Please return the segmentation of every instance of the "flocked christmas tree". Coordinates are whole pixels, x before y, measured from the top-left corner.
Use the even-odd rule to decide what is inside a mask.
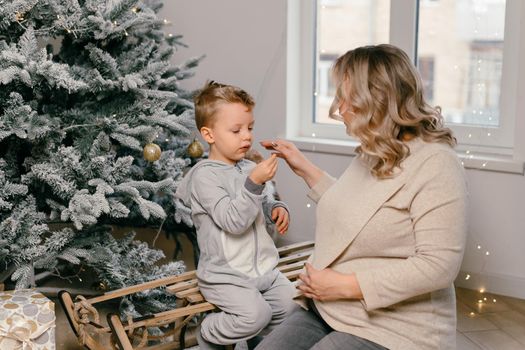
[[[12,281],[19,288],[31,286],[50,274],[63,276],[81,268],[90,268],[110,290],[179,273],[185,268],[180,261],[161,266],[155,264],[164,254],[134,239],[133,233],[118,241],[111,233],[111,225],[161,227],[168,232],[191,231],[184,224],[191,223],[187,210],[176,203],[174,193],[184,170],[192,163],[186,152],[193,123],[193,109],[189,92],[180,88],[179,82],[191,75],[198,58],[174,67],[170,62],[181,37],[165,33],[165,20],[157,18],[160,1],[114,0],[0,0],[0,281]],[[131,309],[140,304],[151,311],[173,306],[173,301],[160,291],[151,291],[149,297],[127,303]]]

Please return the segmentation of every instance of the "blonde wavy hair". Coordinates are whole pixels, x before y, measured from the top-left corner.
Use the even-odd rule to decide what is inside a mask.
[[[344,101],[354,115],[349,124],[349,132],[362,142],[356,151],[370,164],[372,174],[379,179],[393,177],[395,168],[400,168],[401,162],[411,153],[404,140],[409,138],[418,137],[427,142],[440,142],[455,147],[456,141],[451,130],[445,127],[440,107],[432,107],[424,100],[421,77],[407,55],[400,49],[391,45],[383,44],[381,45],[360,47],[349,51],[337,59],[332,70],[337,89],[336,101]]]

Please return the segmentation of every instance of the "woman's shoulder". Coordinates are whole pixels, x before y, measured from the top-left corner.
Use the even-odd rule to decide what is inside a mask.
[[[410,153],[409,155],[402,164],[402,169],[412,174],[421,173],[420,170],[424,170],[423,173],[431,173],[433,168],[434,170],[441,169],[440,172],[445,172],[450,171],[454,172],[463,170],[463,167],[459,158],[454,148],[447,143],[437,142],[427,142],[420,139],[409,143]]]
[[[410,177],[425,178],[431,178],[439,174],[439,176],[446,176],[446,174],[455,177],[464,177],[464,170],[460,160],[454,148],[447,143],[433,142],[427,142],[421,140],[412,147],[411,145],[411,155],[406,159],[405,168],[412,176]]]
[[[440,159],[458,159],[457,155],[453,147],[446,143],[442,142],[427,142],[419,138],[407,143],[410,150],[409,158],[417,158],[421,161],[425,161],[427,159],[436,157]]]

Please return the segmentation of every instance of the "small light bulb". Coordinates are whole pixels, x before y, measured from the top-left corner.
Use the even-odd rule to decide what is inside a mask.
[[[470,312],[469,316],[470,315],[472,317],[476,316],[475,315],[475,313],[474,312]]]
[[[496,303],[496,299],[493,299],[493,303]]]
[[[483,300],[479,299],[481,300],[478,300],[478,303],[481,304],[483,303]]]
[[[313,132],[311,136],[313,137],[316,137],[316,134],[314,133]]]
[[[483,289],[482,287],[479,291],[480,293],[484,293],[485,291],[484,287]]]
[[[488,256],[490,255],[489,251],[486,251],[485,255]]]
[[[311,206],[311,204],[309,202],[306,206],[308,207],[306,208],[310,208]]]
[[[477,248],[479,251],[481,249],[481,245],[478,245]]]
[[[467,274],[465,278],[465,280],[469,280],[471,276],[468,274]]]

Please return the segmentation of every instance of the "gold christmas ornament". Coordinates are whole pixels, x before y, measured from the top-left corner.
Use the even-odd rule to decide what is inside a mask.
[[[154,162],[158,160],[160,158],[161,154],[161,149],[158,145],[153,143],[148,143],[150,144],[145,145],[143,151],[143,158],[150,162]]]
[[[204,151],[203,145],[196,139],[194,139],[190,144],[187,149],[187,153],[188,153],[190,157],[195,158],[199,158],[203,155]]]
[[[16,12],[15,15],[16,20],[19,22],[24,20],[24,14],[19,12]]]

